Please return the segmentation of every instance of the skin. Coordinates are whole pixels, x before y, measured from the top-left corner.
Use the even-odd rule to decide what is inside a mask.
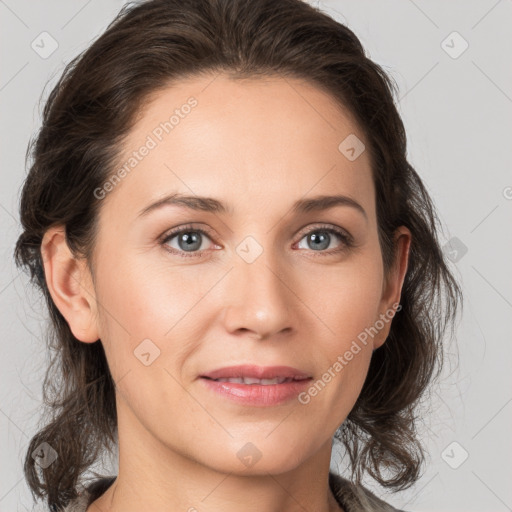
[[[307,405],[294,400],[278,406],[253,407],[236,404],[206,388],[198,375],[233,364],[288,365],[303,370],[318,380],[359,335],[399,301],[407,264],[411,233],[403,226],[396,232],[397,258],[391,272],[385,277],[378,238],[375,197],[368,150],[351,162],[337,149],[341,141],[354,132],[363,142],[366,138],[350,116],[335,103],[333,98],[307,82],[279,77],[234,81],[223,75],[188,79],[153,95],[127,139],[121,161],[143,144],[149,133],[192,95],[199,103],[103,200],[94,255],[94,280],[83,259],[76,259],[69,251],[60,225],[48,230],[41,245],[49,291],[78,341],[103,344],[116,387],[119,442],[119,471],[117,481],[88,508],[87,512],[177,511],[239,512],[335,511],[341,510],[328,486],[328,475],[333,436],[352,408],[363,386],[372,353],[385,342],[392,322],[388,322]],[[234,208],[232,214],[192,211],[174,204],[137,219],[140,210],[171,192],[214,197]],[[348,195],[364,208],[367,218],[355,208],[340,205],[324,211],[295,214],[290,209],[296,199],[334,193]],[[166,246],[187,255],[177,236],[162,244],[160,237],[172,228],[188,224],[210,230],[212,236],[199,234],[202,246],[189,258],[167,252]],[[306,236],[324,225],[345,229],[354,239],[355,246],[346,248],[333,232],[328,247],[318,249]],[[238,255],[236,246],[251,235],[264,252],[251,264]],[[133,355],[138,345],[149,337],[161,353],[148,367]],[[236,453],[250,441],[263,455],[252,467],[242,464]]]

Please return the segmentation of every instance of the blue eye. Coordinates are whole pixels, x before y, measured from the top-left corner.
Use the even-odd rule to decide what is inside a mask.
[[[205,248],[201,249],[202,243],[201,237],[205,236],[209,239],[208,234],[205,230],[185,226],[169,233],[162,242],[162,243],[169,252],[177,254],[184,257],[197,256],[203,255]],[[178,246],[177,248],[170,248],[167,243],[176,238]]]
[[[203,244],[205,237],[211,240],[209,233],[205,230],[191,226],[183,226],[172,231],[165,236],[161,243],[168,252],[184,257],[203,257],[207,251]],[[322,255],[330,255],[334,253],[338,253],[348,249],[354,245],[352,237],[343,230],[329,226],[317,226],[310,230],[300,239],[299,244],[302,240],[307,239],[308,247],[312,252],[316,252]],[[340,246],[329,250],[325,250],[330,246],[333,239],[332,235],[340,241]],[[170,242],[176,239],[176,246],[171,246]]]
[[[315,252],[326,252],[329,254],[340,252],[340,251],[352,246],[352,241],[350,237],[340,230],[332,228],[315,228],[308,232],[301,240],[306,239],[309,246]],[[342,242],[340,247],[327,251],[323,250],[328,248],[333,239],[333,234]]]

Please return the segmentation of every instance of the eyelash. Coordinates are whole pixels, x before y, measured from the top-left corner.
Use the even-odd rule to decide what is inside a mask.
[[[206,250],[197,251],[188,253],[184,251],[179,251],[168,246],[167,243],[177,235],[188,232],[193,232],[200,233],[211,239],[214,237],[212,235],[208,230],[200,228],[196,228],[191,225],[186,225],[166,233],[160,243],[164,249],[172,254],[182,257],[203,257]],[[328,251],[311,251],[314,252],[318,252],[318,256],[325,256],[340,253],[354,246],[354,242],[351,236],[342,230],[329,225],[318,225],[308,231],[301,236],[299,242],[305,237],[315,232],[324,232],[333,233],[338,236],[342,243],[340,247],[336,249],[332,249]]]

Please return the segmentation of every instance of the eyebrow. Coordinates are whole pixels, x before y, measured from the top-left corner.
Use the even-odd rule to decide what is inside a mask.
[[[178,205],[193,210],[214,213],[233,215],[233,208],[212,197],[192,196],[178,193],[174,193],[164,197],[142,209],[137,216],[141,217],[146,216],[151,212],[166,206]],[[354,208],[362,214],[368,220],[366,212],[362,206],[355,200],[345,195],[320,195],[309,198],[303,198],[296,201],[292,206],[291,210],[295,213],[304,213],[322,211],[338,206],[346,206]]]

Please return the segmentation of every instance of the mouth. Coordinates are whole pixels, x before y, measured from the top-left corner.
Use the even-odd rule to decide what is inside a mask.
[[[302,378],[298,377],[294,378],[288,377],[278,377],[270,379],[262,379],[251,377],[237,377],[221,378],[213,379],[209,377],[201,376],[203,378],[217,382],[227,382],[239,384],[252,385],[272,385],[281,384],[289,382],[294,382],[306,380],[311,379],[308,377]]]
[[[283,382],[287,379],[291,380],[301,380],[311,378],[310,375],[296,368],[288,366],[259,366],[246,364],[231,366],[217,369],[201,375],[201,377],[219,381],[223,381],[220,379],[242,379],[235,381],[227,381],[248,384],[256,384],[265,385],[278,384]]]
[[[204,383],[206,389],[215,396],[243,406],[262,407],[275,406],[285,404],[296,398],[309,384],[313,377],[295,368],[284,366],[265,367],[250,365],[240,365],[218,369],[200,376],[200,380]]]

